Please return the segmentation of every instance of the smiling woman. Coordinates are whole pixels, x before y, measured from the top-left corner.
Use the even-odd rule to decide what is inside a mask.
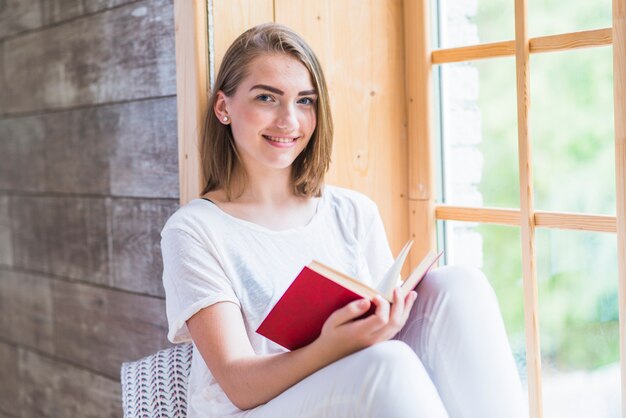
[[[202,199],[194,199],[169,218],[162,231],[163,275],[169,326],[168,338],[174,343],[192,341],[194,346],[189,385],[189,417],[247,417],[344,416],[445,417],[449,416],[516,417],[521,413],[521,392],[497,303],[485,277],[477,270],[446,266],[427,275],[420,286],[419,305],[416,291],[394,290],[392,304],[380,297],[358,300],[334,311],[313,343],[291,351],[254,332],[302,268],[313,259],[375,286],[393,260],[377,204],[359,192],[325,184],[333,136],[327,86],[316,56],[300,36],[282,25],[264,24],[249,29],[233,42],[222,62],[209,104],[201,157],[205,180]],[[491,395],[496,390],[501,394],[495,401]]]
[[[226,96],[223,91],[218,91],[214,111],[218,119],[225,125],[232,123],[232,133],[241,163],[250,177],[265,176],[273,169],[289,170],[292,163],[307,146],[316,126],[315,96],[310,96],[315,91],[307,68],[299,61],[287,55],[281,54],[272,54],[255,58],[248,66],[248,75],[231,97]]]

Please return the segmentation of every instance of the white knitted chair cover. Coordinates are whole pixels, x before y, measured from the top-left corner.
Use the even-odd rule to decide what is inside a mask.
[[[192,344],[188,343],[168,348],[136,361],[123,363],[121,369],[121,378],[123,401],[124,418],[185,418],[187,408],[187,387],[192,355]]]

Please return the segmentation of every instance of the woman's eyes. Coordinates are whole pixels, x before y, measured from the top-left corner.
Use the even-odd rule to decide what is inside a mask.
[[[304,97],[300,99],[299,99],[298,103],[307,105],[311,105],[315,103],[315,100],[312,98],[308,97]]]
[[[257,96],[256,95],[256,100],[263,102],[274,102],[275,98],[272,96],[268,94],[261,94]],[[297,103],[300,104],[307,105],[311,105],[315,104],[315,99],[310,97],[303,97],[299,99],[298,99]]]
[[[264,102],[269,102],[274,100],[274,99],[271,95],[265,94],[261,94],[256,97],[257,100]]]

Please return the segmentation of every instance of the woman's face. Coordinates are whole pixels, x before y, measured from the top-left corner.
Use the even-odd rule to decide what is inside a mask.
[[[296,158],[305,148],[316,126],[316,105],[317,95],[308,70],[300,61],[286,54],[275,53],[261,56],[250,62],[246,76],[230,98],[219,92],[215,108],[216,115],[222,122],[224,116],[228,116],[236,146],[245,167],[249,173],[263,172],[269,169],[288,169]]]

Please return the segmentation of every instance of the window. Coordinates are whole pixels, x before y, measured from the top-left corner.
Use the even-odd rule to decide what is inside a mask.
[[[619,321],[620,302],[618,288],[626,285],[624,266],[618,273],[618,261],[624,264],[624,165],[626,161],[623,150],[616,161],[616,149],[624,150],[624,106],[614,109],[615,97],[624,98],[626,60],[623,55],[626,45],[611,45],[621,27],[611,28],[611,1],[565,3],[557,0],[518,0],[516,13],[513,0],[449,0],[434,3],[432,64],[435,124],[439,139],[439,196],[434,204],[440,244],[446,247],[447,262],[476,265],[486,272],[498,296],[520,375],[528,388],[530,414],[534,417],[588,417],[611,418],[620,416],[620,330],[624,336],[624,323]],[[613,84],[613,54],[618,68]],[[530,54],[525,56],[523,46],[527,44]],[[527,17],[519,11],[528,8]]]

